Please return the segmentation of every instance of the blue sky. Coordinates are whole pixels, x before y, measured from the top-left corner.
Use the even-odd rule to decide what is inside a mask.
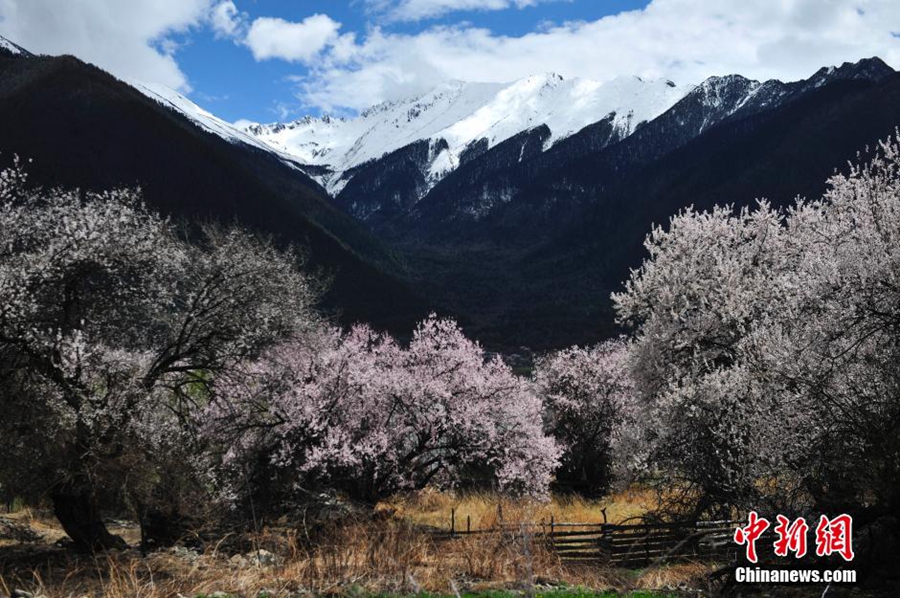
[[[900,0],[393,0],[0,0],[0,34],[37,53],[75,55],[124,79],[164,85],[181,91],[201,106],[227,120],[281,121],[324,112],[349,116],[378,102],[419,94],[446,80],[509,82],[529,75],[549,72],[604,81],[617,77],[667,78],[682,83],[698,83],[708,76],[738,73],[755,79],[797,80],[822,67],[876,55],[900,69]]]
[[[230,39],[217,36],[211,28],[186,33],[180,40],[184,45],[178,49],[178,60],[192,87],[191,99],[226,120],[248,119],[263,122],[295,117],[307,113],[320,114],[320,107],[307,105],[296,97],[295,78],[309,74],[309,67],[302,63],[271,59],[257,61],[247,49]],[[646,3],[637,0],[546,2],[531,6],[501,10],[462,10],[416,21],[392,21],[359,1],[333,0],[305,0],[301,1],[261,0],[240,3],[236,0],[236,6],[251,19],[262,17],[278,17],[290,22],[299,22],[313,14],[325,14],[341,24],[341,32],[364,32],[373,27],[379,27],[388,32],[413,35],[431,28],[453,26],[462,22],[473,27],[484,28],[503,36],[521,36],[547,26],[548,22],[592,21],[607,15],[643,7]]]
[[[318,114],[323,111],[316,105],[306,105],[296,97],[295,78],[309,74],[309,67],[302,63],[271,59],[257,61],[247,49],[207,28],[184,35],[182,40],[184,44],[178,51],[178,61],[189,80],[192,90],[191,99],[226,120],[247,119],[264,122],[296,117],[303,114]],[[394,21],[358,0],[257,0],[250,2],[235,0],[237,8],[247,14],[249,20],[261,17],[278,17],[290,22],[299,22],[313,14],[325,14],[341,24],[340,32],[364,32],[377,26],[387,32],[412,35],[437,27],[450,27],[463,23],[474,28],[485,28],[497,35],[518,37],[545,27],[551,22],[594,21],[604,16],[645,7],[648,2],[639,0],[581,0],[541,3],[520,8],[514,6],[501,10],[461,10],[415,21]]]

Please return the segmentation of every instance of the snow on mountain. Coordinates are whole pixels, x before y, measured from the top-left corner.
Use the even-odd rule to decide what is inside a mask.
[[[163,85],[133,81],[128,81],[130,85],[145,95],[159,103],[183,115],[204,129],[232,142],[241,142],[268,151],[273,149],[264,142],[219,118],[197,105],[179,93]]]
[[[576,78],[566,79],[553,73],[528,77],[508,84],[448,81],[421,95],[374,106],[354,118],[309,117],[283,124],[227,123],[176,92],[158,85],[133,83],[141,92],[181,113],[205,129],[232,142],[238,142],[276,153],[284,162],[309,174],[336,198],[364,166],[404,148],[409,151],[417,142],[427,142],[425,155],[417,154],[415,196],[419,199],[446,176],[477,148],[479,154],[509,139],[540,126],[546,126],[551,133],[543,138],[543,150],[601,120],[611,121],[617,140],[630,136],[642,122],[650,122],[678,104],[681,137],[692,137],[736,114],[748,114],[770,108],[834,79],[861,78],[875,79],[892,69],[876,58],[822,69],[809,79],[790,83],[774,80],[758,82],[739,75],[713,76],[698,85],[679,85],[667,80],[643,80],[637,77],[620,77],[604,82]]]
[[[31,56],[31,53],[13,42],[2,36],[0,36],[0,52],[4,52],[16,56]]]
[[[19,54],[20,52],[19,48],[4,38],[0,37],[0,48],[9,52],[13,54]]]
[[[773,79],[762,82],[749,79],[740,75],[713,76],[708,78],[685,96],[685,102],[699,106],[703,116],[703,122],[697,134],[735,114],[745,115],[776,107],[807,92],[838,80],[864,80],[877,81],[894,73],[893,69],[876,56],[853,63],[846,62],[837,67],[833,66],[821,68],[809,78],[791,82],[784,82]]]
[[[281,151],[238,127],[219,118],[199,106],[176,91],[163,85],[133,81],[127,81],[130,85],[148,97],[184,116],[203,129],[232,143],[242,143],[263,151],[276,154],[287,166],[299,170],[314,179],[320,182],[314,174],[305,171],[302,167],[304,163],[294,156]]]
[[[440,138],[442,132],[466,119],[490,102],[504,86],[499,84],[467,83],[454,81],[443,84],[420,96],[401,101],[384,103],[374,106],[352,119],[343,119],[326,116],[319,118],[307,117],[287,124],[251,125],[244,129],[271,146],[296,158],[303,163],[327,167],[334,173],[322,180],[333,194],[347,181],[340,176],[343,172],[417,141]],[[447,160],[447,156],[438,155],[435,160]]]
[[[622,77],[606,82],[583,79],[567,79],[555,74],[528,77],[510,84],[447,82],[417,97],[376,105],[352,119],[320,118],[308,117],[289,123],[247,125],[244,131],[305,164],[327,167],[333,172],[319,179],[335,195],[348,180],[342,175],[348,170],[420,140],[445,141],[447,148],[437,153],[428,168],[428,178],[434,183],[459,165],[460,155],[472,143],[483,140],[491,147],[522,132],[546,124],[551,132],[546,147],[611,114],[623,137],[631,133],[639,123],[653,119],[673,105],[693,88],[663,80],[645,81],[636,77]]]

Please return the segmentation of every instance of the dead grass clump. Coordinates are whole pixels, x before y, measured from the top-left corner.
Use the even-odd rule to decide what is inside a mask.
[[[323,541],[308,547],[286,532],[282,551],[263,562],[253,560],[254,553],[234,556],[218,552],[213,546],[201,555],[182,548],[143,556],[133,550],[95,558],[71,555],[29,568],[16,568],[0,573],[0,589],[8,594],[18,587],[51,598],[94,596],[108,598],[162,598],[191,597],[223,592],[233,596],[289,597],[304,594],[393,593],[450,592],[499,588],[527,588],[538,583],[573,583],[595,587],[609,587],[608,580],[589,570],[570,572],[549,549],[524,526],[518,529],[514,525],[502,533],[450,538],[437,536],[403,520],[346,522],[319,535]],[[253,541],[275,547],[272,538],[259,538]],[[275,530],[267,530],[269,536],[279,533]]]

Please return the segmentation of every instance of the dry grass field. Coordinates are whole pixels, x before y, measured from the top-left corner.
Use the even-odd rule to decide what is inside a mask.
[[[455,514],[456,529],[465,529],[468,521],[473,529],[489,529],[496,526],[500,517],[509,521],[524,521],[548,524],[552,518],[557,522],[602,523],[622,523],[641,516],[657,506],[657,496],[655,492],[641,488],[630,488],[600,500],[590,500],[575,496],[555,496],[549,502],[519,501],[500,498],[496,495],[488,492],[462,494],[458,495],[426,490],[415,495],[403,497],[379,505],[379,509],[392,512],[395,516],[420,525],[443,529],[450,528],[451,514]]]
[[[649,598],[706,594],[713,590],[706,578],[720,564],[691,562],[657,566],[642,570],[617,570],[597,564],[575,564],[562,561],[524,525],[554,521],[601,522],[617,523],[639,516],[655,505],[653,493],[636,489],[597,501],[560,497],[546,503],[504,500],[488,493],[457,495],[429,491],[379,504],[376,516],[361,517],[325,527],[306,529],[281,521],[240,539],[225,537],[198,550],[182,546],[144,555],[136,548],[95,557],[76,553],[64,547],[64,534],[47,511],[24,508],[1,519],[40,535],[39,542],[0,541],[0,596],[5,597],[20,589],[45,598],[293,598],[319,596],[369,598],[393,596],[515,598],[593,598],[625,595]],[[472,529],[488,529],[502,522],[507,532],[447,538],[432,531],[449,527],[451,512],[455,512],[459,530],[470,518]],[[112,522],[111,529],[136,547],[139,540],[138,528],[129,522]]]

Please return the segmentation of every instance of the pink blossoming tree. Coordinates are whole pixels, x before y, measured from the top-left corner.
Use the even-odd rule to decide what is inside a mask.
[[[487,361],[480,347],[466,338],[454,322],[431,317],[418,326],[408,347],[399,346],[392,338],[359,325],[345,334],[331,330],[312,343],[308,337],[279,346],[252,368],[252,373],[235,386],[229,401],[211,406],[205,423],[213,437],[230,439],[225,464],[263,451],[293,483],[306,488],[325,485],[346,491],[353,498],[372,503],[395,492],[422,488],[428,485],[444,487],[487,481],[502,491],[544,497],[560,452],[555,442],[541,430],[541,403],[526,379],[516,377],[498,358]]]

